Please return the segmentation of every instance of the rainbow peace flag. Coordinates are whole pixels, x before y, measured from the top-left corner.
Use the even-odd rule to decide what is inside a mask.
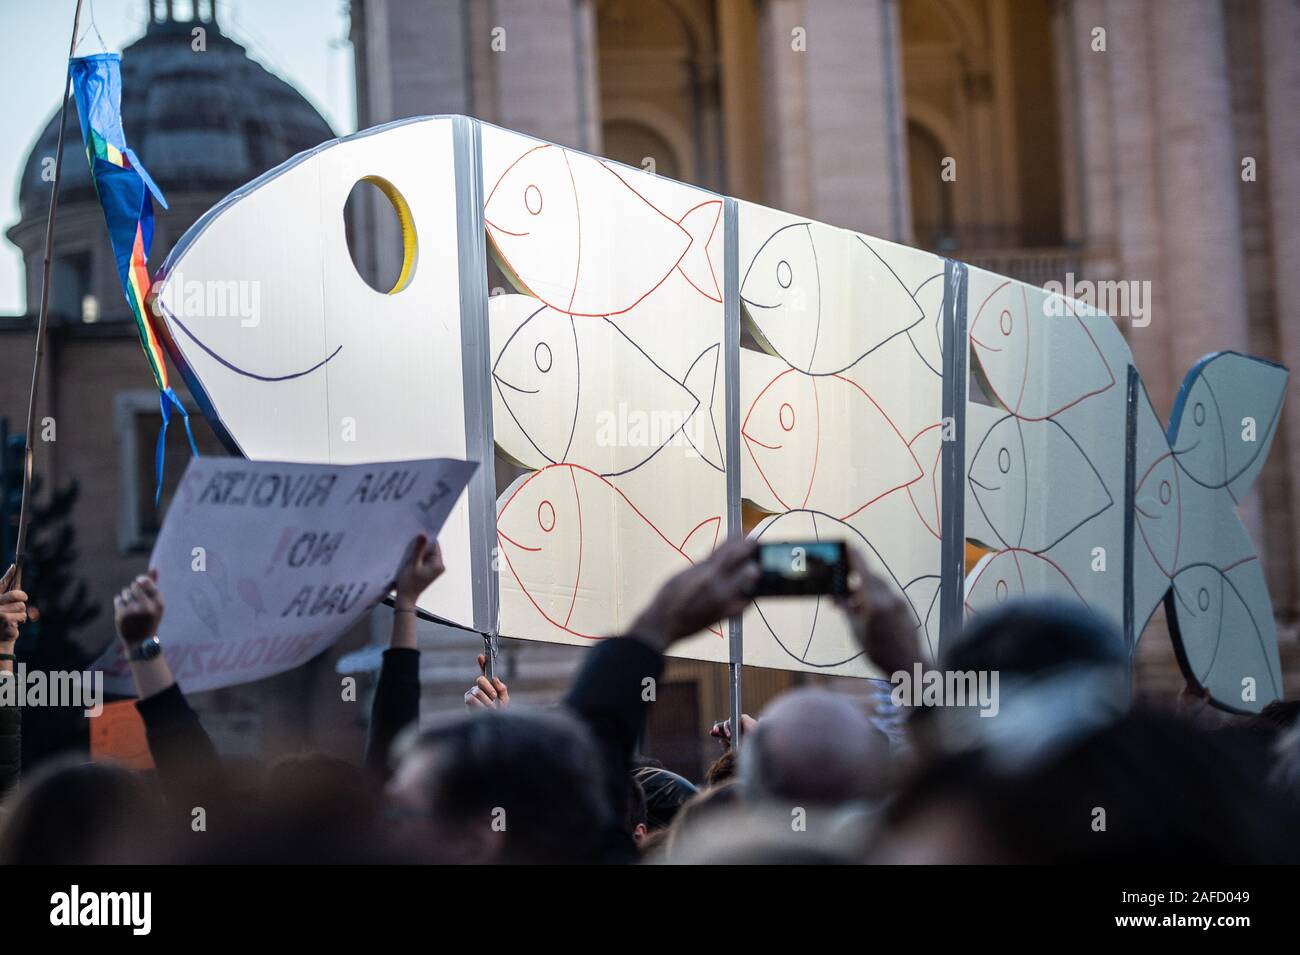
[[[69,68],[83,138],[92,176],[106,221],[123,291],[136,323],[141,343],[159,389],[162,426],[156,447],[156,504],[161,494],[166,433],[173,407],[183,418],[192,453],[197,455],[187,411],[170,385],[164,354],[146,303],[151,282],[146,264],[153,237],[154,213],[151,196],[167,209],[165,198],[132,149],[127,145],[120,112],[121,88],[121,55],[106,53],[69,60]]]

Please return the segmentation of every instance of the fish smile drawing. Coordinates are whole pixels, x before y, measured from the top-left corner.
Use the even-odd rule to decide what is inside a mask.
[[[1075,439],[1056,420],[1021,420],[1010,414],[996,423],[986,434],[974,453],[967,476],[975,499],[1003,547],[1014,547],[1039,552],[1049,549],[1112,505],[1113,499],[1097,471]],[[1030,479],[1028,454],[1050,462],[1053,470],[1069,476],[1074,485],[1068,498],[1049,502],[1049,489]]]
[[[924,312],[894,270],[865,238],[812,223],[797,223],[779,228],[756,250],[741,279],[740,296],[756,340],[769,352],[796,369],[815,375],[837,374],[850,368],[894,336],[905,333],[924,320]],[[831,287],[838,291],[836,299],[864,303],[864,313],[851,315],[849,322],[823,322]]]
[[[904,437],[872,397],[854,381],[838,375],[812,376],[789,368],[775,376],[756,397],[741,425],[742,442],[768,489],[785,510],[812,508],[842,520],[859,512],[883,496],[919,480],[924,472]],[[854,453],[866,447],[872,450],[872,465],[868,468],[854,466]],[[845,422],[847,426],[833,430],[822,422]]]
[[[1030,309],[1025,286],[1007,281],[996,287],[978,307],[969,328],[975,372],[983,377],[991,396],[1016,417],[1033,420],[1050,417],[1115,386],[1115,376],[1093,337],[1068,300],[1058,297],[1064,315],[1040,313]],[[1073,356],[1068,364],[1050,369],[1042,366],[1047,351],[1036,346],[1037,339],[1051,334],[1054,348]]]
[[[547,622],[574,636],[597,639],[618,632],[617,600],[611,598],[609,573],[632,554],[640,566],[654,569],[637,581],[646,600],[663,579],[713,552],[722,522],[719,515],[702,521],[680,542],[671,541],[619,489],[594,472],[576,465],[556,464],[520,478],[504,495],[498,509],[497,530],[504,575],[508,575]]]
[[[657,455],[671,441],[685,442],[713,469],[723,471],[723,452],[714,416],[714,404],[720,370],[720,344],[705,347],[679,379],[660,366],[613,322],[603,318],[574,318],[525,295],[495,295],[488,302],[494,343],[506,329],[514,329],[496,346],[493,372],[495,417],[507,418],[517,425],[527,447],[514,447],[503,429],[497,443],[525,468],[567,462],[581,464],[608,478],[635,470]],[[607,373],[610,368],[620,369],[623,377],[612,383]]]
[[[1051,559],[1021,548],[1013,547],[985,555],[969,573],[964,604],[969,613],[978,613],[1011,599],[1029,596],[1049,596],[1058,598],[1083,600],[1074,584],[1058,564]]]
[[[708,247],[720,225],[722,201],[708,199],[688,209],[665,211],[652,204],[614,164],[557,146],[543,145],[531,148],[510,165],[488,192],[483,213],[488,236],[503,270],[517,279],[517,285],[557,311],[577,316],[607,316],[625,313],[651,294],[676,273],[705,298],[720,303],[723,295]],[[616,229],[595,230],[596,213],[603,217],[612,215],[619,221]],[[614,287],[609,279],[617,270],[624,278]]]

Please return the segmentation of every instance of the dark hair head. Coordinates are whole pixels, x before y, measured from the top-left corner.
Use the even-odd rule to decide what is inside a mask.
[[[446,827],[490,826],[494,814],[504,813],[502,860],[512,862],[577,862],[594,860],[600,851],[601,835],[612,813],[593,741],[584,725],[566,713],[529,711],[518,708],[505,711],[494,710],[453,719],[419,733],[405,750],[409,753],[423,751],[433,756],[429,787],[432,817]]]
[[[931,841],[928,861],[982,861],[959,855],[977,844],[986,861],[1209,864],[1295,861],[1295,823],[1262,781],[1254,765],[1220,735],[1203,732],[1172,716],[1137,710],[1086,737],[1068,751],[1023,772],[1002,772],[980,752],[969,752],[937,761],[904,791],[887,812],[885,847],[896,849],[910,840]],[[936,831],[953,833],[950,845],[934,845]],[[940,822],[946,817],[964,821],[948,830]],[[959,857],[943,857],[950,849]]]
[[[77,865],[147,861],[154,854],[154,827],[161,827],[161,804],[141,779],[130,770],[111,764],[53,759],[25,780],[10,800],[8,816],[0,827],[0,865],[27,864]]]
[[[1009,602],[995,609],[976,614],[951,645],[943,648],[941,664],[944,670],[993,671],[1030,677],[1068,665],[1126,665],[1127,655],[1122,633],[1086,607],[1058,599],[1022,599]]]
[[[728,750],[720,755],[707,770],[705,780],[706,786],[715,786],[735,778],[737,771],[737,760],[735,748]]]
[[[647,809],[647,825],[652,830],[667,828],[682,805],[698,792],[698,787],[683,777],[666,769],[649,767],[642,767],[633,773],[644,791]]]
[[[628,775],[627,796],[627,806],[625,816],[624,828],[631,835],[639,825],[648,826],[647,806],[645,792],[643,788],[636,778],[634,772]]]

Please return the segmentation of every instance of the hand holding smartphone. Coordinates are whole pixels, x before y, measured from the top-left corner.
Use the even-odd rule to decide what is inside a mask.
[[[846,544],[842,541],[797,541],[760,544],[756,555],[760,576],[753,593],[756,597],[784,596],[843,595],[848,594],[850,569]]]

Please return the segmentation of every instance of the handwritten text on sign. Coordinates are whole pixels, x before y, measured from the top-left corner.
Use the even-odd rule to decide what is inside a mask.
[[[192,458],[165,518],[149,564],[158,569],[166,610],[159,635],[175,677],[185,690],[195,692],[252,681],[293,668],[329,647],[387,592],[413,537],[421,533],[435,538],[474,471],[473,463],[444,459],[343,466],[259,462],[229,458]],[[109,691],[132,693],[129,670],[118,645],[100,659]]]

